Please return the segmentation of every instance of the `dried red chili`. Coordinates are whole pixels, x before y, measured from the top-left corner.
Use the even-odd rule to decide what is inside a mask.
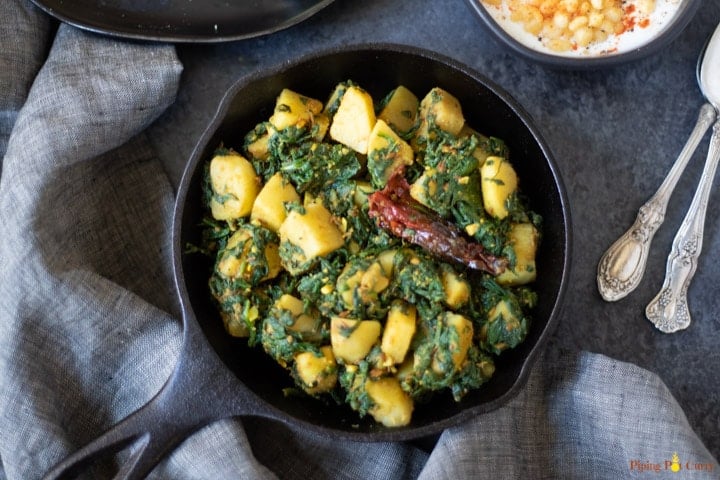
[[[399,171],[392,175],[383,189],[375,192],[369,196],[369,216],[377,221],[378,226],[401,238],[419,246],[438,257],[463,264],[473,269],[485,271],[494,275],[499,275],[507,268],[508,259],[490,254],[481,244],[470,239],[456,226],[426,208],[409,195],[410,186]]]

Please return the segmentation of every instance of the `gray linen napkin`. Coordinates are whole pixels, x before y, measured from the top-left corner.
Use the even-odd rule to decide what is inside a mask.
[[[171,278],[170,237],[173,191],[144,131],[174,100],[182,69],[172,46],[112,40],[63,25],[57,28],[24,0],[1,0],[0,33],[6,41],[0,55],[0,155],[3,159],[0,180],[0,458],[0,479],[37,479],[50,467],[150,399],[168,378],[178,354],[182,329]],[[359,479],[572,478],[587,479],[644,478],[656,467],[667,474],[675,454],[688,479],[720,479],[720,467],[691,429],[672,395],[655,375],[634,366],[589,353],[548,351],[532,372],[527,387],[504,408],[444,433],[430,454],[415,445],[396,443],[340,443],[259,419],[227,419],[208,426],[187,439],[152,472],[151,479],[285,478],[290,479]],[[115,465],[108,460],[92,467],[87,478],[109,478]]]

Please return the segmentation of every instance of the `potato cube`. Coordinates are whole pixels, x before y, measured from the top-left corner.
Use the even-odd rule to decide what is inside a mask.
[[[256,220],[272,231],[277,232],[280,226],[287,216],[285,208],[285,204],[289,202],[300,202],[300,198],[292,184],[286,181],[279,172],[271,177],[261,189],[254,202],[251,213],[251,220]]]
[[[449,326],[455,329],[458,335],[458,341],[456,345],[451,345],[451,347],[453,362],[457,370],[461,369],[466,358],[469,347],[472,343],[473,333],[473,326],[471,321],[462,315],[451,313],[446,313],[446,321]]]
[[[411,184],[409,193],[411,197],[420,203],[430,208],[433,199],[437,193],[438,183],[436,178],[437,172],[435,168],[426,168],[422,174]]]
[[[231,307],[220,312],[221,319],[228,334],[234,337],[243,338],[250,336],[250,325],[255,323],[259,316],[259,310],[256,305],[251,305],[246,308],[243,302],[234,302]]]
[[[334,115],[329,131],[331,138],[362,154],[366,154],[368,150],[368,139],[376,121],[372,97],[364,90],[355,86],[351,86],[346,90]]]
[[[412,400],[408,394],[402,389],[397,378],[393,377],[384,377],[376,380],[371,379],[366,381],[365,388],[374,405],[368,410],[376,421],[388,427],[396,427],[408,425],[410,422],[414,405]]]
[[[240,218],[249,215],[256,197],[260,189],[260,179],[257,175],[252,164],[240,154],[232,152],[217,155],[211,160],[209,169],[210,181],[213,193],[210,203],[212,215],[216,220],[228,220]]]
[[[517,175],[511,164],[505,159],[501,157],[488,157],[481,168],[481,187],[484,206],[487,213],[496,218],[501,219],[505,218],[508,214],[507,202],[511,195],[516,191],[518,183]]]
[[[472,154],[478,161],[478,167],[482,167],[488,157],[494,154],[488,146],[490,139],[486,136],[465,124],[459,134],[462,137],[476,136],[480,144],[474,149]],[[497,143],[502,142],[498,139],[492,139]]]
[[[417,119],[419,106],[419,101],[415,94],[404,86],[400,85],[391,92],[385,104],[378,115],[378,119],[382,119],[384,121],[397,132],[404,135],[408,133],[415,125]]]
[[[396,250],[386,250],[378,254],[377,259],[378,263],[381,265],[386,277],[390,278],[392,275],[394,270],[394,266],[395,256],[397,252]]]
[[[324,139],[329,129],[330,123],[330,118],[328,114],[325,113],[321,113],[314,116],[314,128],[316,129],[313,134],[314,140],[321,143]]]
[[[450,268],[444,268],[442,271],[442,282],[445,294],[445,303],[451,308],[455,310],[466,304],[470,297],[470,288],[469,283]]]
[[[245,143],[245,149],[250,158],[257,160],[266,160],[269,155],[269,139],[275,132],[274,128],[268,122],[258,127],[246,136]],[[264,126],[261,134],[257,131]]]
[[[264,247],[262,259],[257,254],[258,247],[252,241],[252,233],[246,228],[240,228],[228,239],[225,248],[221,254],[216,268],[219,274],[229,279],[236,279],[241,278],[249,282],[260,261],[267,264],[268,271],[261,281],[268,280],[276,277],[281,269],[278,245],[270,242]],[[254,258],[258,260],[251,261]]]
[[[275,129],[281,130],[291,126],[295,126],[301,128],[310,128],[314,122],[314,116],[321,113],[323,106],[321,101],[300,94],[286,88],[282,90],[276,100],[274,112],[269,120]]]
[[[516,346],[524,338],[522,313],[519,310],[517,304],[508,299],[503,299],[488,311],[487,321],[483,326],[480,332],[480,337],[483,342],[490,341],[495,342],[490,345],[496,354],[497,353]],[[498,339],[488,340],[488,332],[490,328],[501,324],[504,334]]]
[[[510,243],[515,251],[516,261],[515,265],[513,269],[508,268],[501,274],[496,279],[499,284],[507,286],[516,286],[530,283],[536,279],[536,265],[535,260],[539,239],[539,233],[535,227],[529,223],[519,223],[512,225],[508,235]]]
[[[424,97],[420,104],[420,126],[415,136],[416,140],[423,137],[427,138],[431,131],[429,126],[434,125],[438,128],[453,135],[458,135],[462,128],[465,122],[460,103],[455,97],[448,92],[436,86]]]
[[[320,320],[319,316],[310,314],[305,312],[305,305],[303,301],[289,294],[284,294],[274,302],[275,308],[286,310],[290,312],[295,322],[287,328],[289,330],[300,333],[313,334],[317,332]]]
[[[373,184],[377,187],[381,187],[385,185],[392,174],[398,169],[404,166],[412,164],[414,155],[412,147],[397,135],[390,126],[382,120],[377,120],[368,140],[367,165]]]
[[[456,371],[462,369],[467,356],[468,349],[472,343],[473,333],[473,326],[471,321],[462,315],[450,312],[445,312],[443,320],[447,327],[454,329],[456,334],[457,338],[451,341],[448,348],[451,353],[452,362]],[[435,359],[431,366],[434,371],[439,374],[445,374],[442,364],[441,366]]]
[[[288,243],[298,250],[297,254],[303,258],[295,259],[301,262],[307,262],[330,253],[344,245],[344,239],[342,233],[333,221],[331,213],[319,202],[311,202],[304,206],[304,212],[296,209],[290,211],[278,230],[281,244]],[[283,266],[292,272],[293,268],[283,256]]]
[[[352,309],[358,300],[366,305],[375,304],[378,300],[378,294],[389,286],[390,280],[383,267],[378,261],[374,261],[365,266],[359,267],[351,263],[347,263],[337,281],[337,290],[346,307]]]
[[[325,104],[323,111],[323,113],[327,114],[331,119],[335,114],[339,106],[341,100],[343,96],[349,87],[353,84],[349,82],[341,82],[336,85]]]
[[[361,180],[356,180],[355,185],[353,200],[354,204],[360,207],[368,205],[368,196],[374,192],[373,186],[369,182]]]
[[[298,353],[295,357],[295,361],[294,368],[297,376],[301,381],[303,390],[309,394],[314,395],[332,390],[335,386],[337,382],[337,365],[330,346],[324,346],[320,348],[322,356],[317,356],[314,352],[308,351]]]
[[[386,355],[388,365],[398,364],[403,362],[410,346],[411,341],[416,329],[416,321],[417,311],[414,306],[403,301],[398,300],[393,302],[388,313],[386,324],[382,335],[381,348],[382,352]]]
[[[378,321],[372,320],[356,320],[339,317],[332,317],[331,322],[330,331],[331,343],[335,357],[348,364],[356,364],[365,358],[380,337],[382,327]]]

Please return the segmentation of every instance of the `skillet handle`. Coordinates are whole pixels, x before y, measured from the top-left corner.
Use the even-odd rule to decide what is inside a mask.
[[[251,414],[267,415],[259,400],[231,374],[205,342],[201,334],[190,329],[185,334],[179,360],[172,375],[156,396],[143,406],[87,445],[65,459],[45,475],[44,480],[56,480],[74,478],[94,460],[102,455],[116,453],[130,446],[134,447],[130,456],[118,470],[115,479],[135,480],[146,477],[165,455],[171,451],[193,432],[214,421],[232,416]]]
[[[154,399],[91,442],[65,459],[45,475],[44,480],[56,480],[74,478],[78,475],[94,460],[102,456],[119,452],[128,447],[133,447],[133,452],[117,472],[115,479],[137,479],[144,478],[169,450],[178,444],[194,429],[192,425],[171,424],[163,413],[160,404],[165,403],[162,398],[168,389],[166,385]]]

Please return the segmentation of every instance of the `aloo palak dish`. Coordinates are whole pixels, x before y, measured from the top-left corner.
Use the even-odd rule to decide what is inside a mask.
[[[205,200],[208,210],[203,250],[215,259],[209,285],[227,332],[263,350],[289,372],[299,392],[322,399],[348,404],[361,416],[369,415],[389,428],[409,424],[415,402],[425,402],[436,392],[448,389],[456,400],[485,383],[494,373],[494,357],[524,341],[537,295],[528,285],[536,280],[535,257],[540,237],[541,217],[529,209],[518,188],[518,179],[504,140],[479,133],[466,123],[458,99],[442,88],[433,88],[421,99],[400,85],[378,103],[360,86],[349,80],[338,84],[325,103],[288,89],[280,91],[272,116],[247,133],[240,151],[219,147],[205,169]]]

